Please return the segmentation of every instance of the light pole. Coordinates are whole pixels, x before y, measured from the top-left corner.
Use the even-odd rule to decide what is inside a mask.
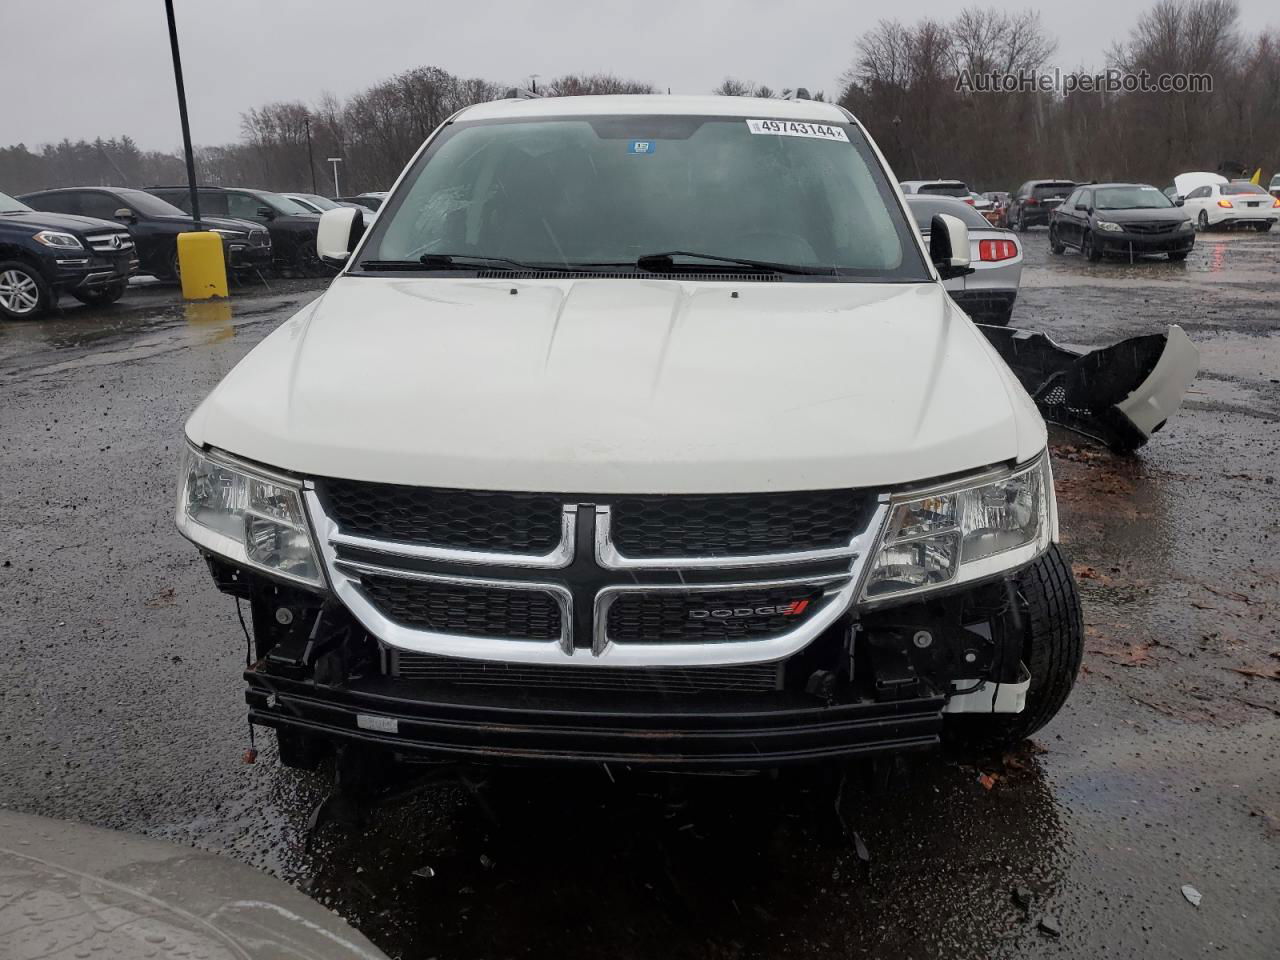
[[[309,170],[313,194],[318,193],[316,181],[316,175],[314,163],[310,125],[310,119],[309,115],[304,115],[304,121],[306,133],[308,156]]]
[[[192,216],[195,230],[199,232],[202,228],[189,123],[174,12],[173,0],[165,0],[166,10],[180,116],[188,178]]]
[[[341,157],[331,157],[326,159],[333,165],[333,176],[335,187],[335,197],[342,195],[339,187],[338,164],[343,162]]]

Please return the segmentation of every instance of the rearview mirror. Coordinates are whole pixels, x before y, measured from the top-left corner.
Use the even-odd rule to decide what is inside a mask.
[[[136,222],[136,217],[130,209],[122,207],[115,210],[112,218],[130,223]]]
[[[357,245],[365,229],[364,217],[361,209],[353,207],[343,207],[325,211],[320,217],[316,242],[317,252],[322,261],[338,267],[345,262]]]
[[[957,217],[946,214],[936,214],[931,218],[929,243],[931,260],[941,278],[947,280],[972,273],[973,269],[970,265],[970,247],[967,226]]]

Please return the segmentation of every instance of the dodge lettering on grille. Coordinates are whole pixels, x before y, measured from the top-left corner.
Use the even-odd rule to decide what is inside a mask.
[[[688,614],[689,619],[697,620],[714,619],[741,619],[757,617],[784,616],[797,616],[803,613],[810,601],[805,599],[785,604],[778,604],[755,607],[743,607],[708,609],[691,609]]]

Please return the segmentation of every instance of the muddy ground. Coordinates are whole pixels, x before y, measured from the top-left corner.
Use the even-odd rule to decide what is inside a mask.
[[[1184,410],[1135,458],[1119,459],[1071,436],[1058,436],[1054,453],[1064,538],[1080,578],[1089,637],[1084,670],[1064,713],[1015,756],[921,756],[880,783],[858,766],[842,778],[813,772],[738,778],[667,778],[579,773],[490,772],[423,786],[355,832],[328,829],[305,851],[303,829],[326,781],[278,767],[268,734],[256,765],[240,763],[248,739],[239,676],[246,651],[232,602],[215,591],[194,551],[173,532],[171,510],[182,421],[203,395],[254,344],[323,286],[291,281],[239,294],[232,304],[182,308],[165,287],[133,293],[113,310],[77,307],[40,324],[0,325],[0,806],[132,830],[222,852],[283,876],[338,910],[395,957],[720,958],[753,957],[1275,957],[1280,951],[1280,512],[1280,269],[1280,234],[1202,234],[1188,263],[1087,264],[1077,256],[1052,257],[1040,229],[1026,236],[1028,263],[1014,321],[1075,345],[1101,344],[1179,321],[1201,347],[1204,369]],[[1203,893],[1198,909],[1181,895],[1183,883]],[[1013,901],[1016,885],[1032,892],[1028,911]]]

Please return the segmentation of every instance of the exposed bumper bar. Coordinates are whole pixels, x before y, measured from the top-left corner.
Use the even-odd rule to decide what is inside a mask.
[[[591,703],[525,696],[516,701],[466,691],[465,700],[444,690],[410,700],[393,682],[373,678],[347,688],[318,687],[311,682],[278,678],[252,669],[245,672],[251,723],[388,749],[418,759],[470,758],[480,760],[614,763],[663,768],[757,768],[851,756],[864,756],[937,746],[941,729],[943,697],[933,696],[909,700],[822,705],[808,698],[779,695],[731,695],[689,703],[629,701],[611,695]]]

